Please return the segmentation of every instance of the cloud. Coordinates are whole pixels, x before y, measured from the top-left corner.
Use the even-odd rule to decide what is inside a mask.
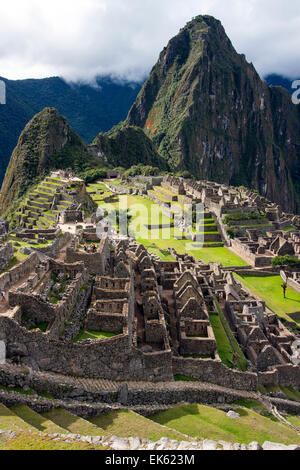
[[[53,0],[10,0],[0,4],[0,75],[9,78],[41,77],[59,75],[68,80],[92,82],[96,75],[112,75],[130,80],[141,80],[147,75],[157,59],[160,51],[185,23],[198,14],[210,14],[220,19],[238,52],[246,54],[248,60],[252,61],[261,75],[273,72],[300,79],[300,2],[296,0],[218,0]]]

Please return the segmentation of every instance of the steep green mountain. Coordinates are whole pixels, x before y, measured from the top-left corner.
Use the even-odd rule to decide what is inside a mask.
[[[163,169],[167,169],[168,165],[166,161],[160,157],[151,140],[146,135],[140,127],[126,126],[121,124],[105,134],[101,133],[97,136],[89,147],[89,152],[95,157],[99,159],[104,163],[112,164],[115,167],[122,166],[127,168],[140,163],[147,165],[149,165]]]
[[[127,125],[141,127],[152,141],[159,153],[170,165],[173,170],[187,169],[197,177],[237,185],[241,184],[255,188],[268,198],[281,204],[285,210],[300,211],[300,107],[292,104],[290,93],[281,87],[268,86],[258,75],[253,65],[247,62],[244,55],[240,55],[235,51],[220,22],[211,16],[199,16],[189,23],[173,38],[162,52],[130,111],[127,118]]]
[[[100,131],[106,131],[125,118],[141,87],[140,83],[126,83],[116,82],[108,77],[101,77],[96,80],[95,86],[80,84],[70,84],[58,77],[41,79],[13,80],[0,79],[5,80],[7,93],[7,105],[0,105],[0,183],[2,182],[11,154],[17,143],[20,134],[29,120],[36,114],[46,107],[55,107],[61,114],[65,116],[72,127],[86,143],[90,143]]]
[[[70,167],[77,171],[94,167],[98,162],[87,151],[87,147],[80,138],[71,128],[68,124],[66,118],[60,115],[55,108],[46,108],[36,115],[26,126],[20,137],[17,145],[14,150],[7,169],[1,191],[0,200],[0,208],[1,214],[5,214],[12,204],[17,202],[17,199],[24,195],[29,188],[34,184],[42,180],[44,176],[48,174],[51,169],[58,169]]]

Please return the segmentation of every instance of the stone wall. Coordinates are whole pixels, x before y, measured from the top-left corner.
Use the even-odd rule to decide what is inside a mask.
[[[64,211],[63,211],[61,216],[62,220],[62,224],[73,223],[78,222],[82,222],[83,220],[83,212],[80,210],[76,210],[68,209]]]
[[[85,324],[85,329],[93,331],[99,331],[117,333],[122,333],[124,325],[124,316],[121,314],[117,314],[97,312],[95,309],[91,309],[88,311],[87,318]]]
[[[231,243],[232,249],[236,254],[242,258],[253,267],[269,267],[271,264],[272,257],[270,256],[265,256],[256,254],[252,252],[248,246],[237,239],[233,239]]]
[[[55,240],[62,233],[60,228],[55,228],[57,229],[32,229],[28,230],[26,229],[16,234],[17,239],[18,238],[28,238],[33,239],[37,236],[41,238],[43,238],[47,240]]]
[[[13,259],[14,255],[14,250],[13,246],[11,242],[9,242],[2,245],[0,245],[0,270],[5,270],[8,266],[9,262]]]
[[[46,302],[31,294],[27,294],[22,292],[10,291],[9,290],[8,299],[10,307],[20,306],[23,314],[27,317],[34,321],[35,324],[45,322],[49,323],[55,319],[56,311],[55,305],[51,305],[50,303]]]
[[[41,247],[33,248],[36,250],[52,258],[58,257],[57,256],[62,248],[68,243],[72,240],[72,235],[68,232],[67,232],[55,239],[51,244],[46,247]]]
[[[35,270],[35,266],[40,263],[37,253],[32,253],[22,262],[12,268],[8,271],[0,275],[0,290],[7,290],[21,279],[28,275]]]
[[[28,331],[9,317],[0,316],[0,330],[8,350],[11,344],[21,344],[25,355],[34,360],[41,369],[72,376],[95,378],[102,378],[114,380],[132,380],[159,381],[172,380],[172,356],[170,351],[166,351],[154,353],[144,353],[131,346],[128,335],[122,335],[107,339],[81,343],[66,343],[49,339],[47,335],[39,331]]]
[[[108,238],[102,238],[99,246],[97,252],[92,254],[81,251],[71,247],[66,247],[66,262],[74,263],[75,262],[84,262],[88,269],[89,273],[99,275],[104,275],[106,270],[107,261],[109,260],[110,256],[110,248]]]
[[[173,357],[173,369],[174,375],[179,374],[198,379],[202,382],[214,383],[214,384],[239,390],[247,390],[256,391],[258,386],[258,379],[256,374],[236,371],[230,369],[220,362],[207,359],[195,359],[189,358]]]

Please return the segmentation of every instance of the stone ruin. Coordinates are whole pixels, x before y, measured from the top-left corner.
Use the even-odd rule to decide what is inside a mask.
[[[6,342],[9,359],[25,364],[36,370],[72,376],[122,381],[174,381],[174,375],[186,375],[203,381],[237,389],[256,390],[259,382],[270,379],[268,373],[277,374],[277,380],[300,388],[299,370],[292,362],[294,335],[257,299],[244,290],[235,280],[233,274],[216,263],[207,264],[174,252],[175,261],[163,261],[151,254],[140,244],[129,238],[117,240],[104,233],[99,241],[96,224],[84,227],[77,225],[75,235],[69,234],[57,254],[48,255],[37,250],[22,262],[0,276],[0,287],[8,291],[7,311],[0,314],[0,338]],[[222,324],[225,320],[248,363],[248,372],[238,371],[234,361],[229,368],[223,364],[219,355],[213,324],[217,318]],[[177,187],[179,194],[185,191],[186,195],[199,191],[199,198],[222,196],[227,205],[237,203],[230,189],[219,186],[201,185],[201,192],[194,182],[184,182],[169,178],[164,183]],[[284,252],[294,243],[293,248],[298,243],[297,232],[288,233],[275,231],[266,234],[265,248],[274,254]],[[27,229],[19,233],[18,237],[31,240],[37,238],[60,240],[59,229],[54,228],[49,230]],[[95,339],[79,339],[84,332],[97,332]],[[85,245],[95,244],[95,248],[92,253],[85,249]],[[259,236],[255,243],[263,244]]]
[[[14,250],[13,246],[11,242],[6,242],[8,243],[0,244],[0,270],[6,270],[10,262],[14,257]]]

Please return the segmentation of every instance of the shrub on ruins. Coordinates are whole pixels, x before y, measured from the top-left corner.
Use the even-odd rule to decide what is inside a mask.
[[[146,166],[139,164],[140,165],[135,165],[125,171],[121,178],[124,180],[130,178],[128,177],[143,176],[156,176],[160,174],[160,170],[158,167]]]
[[[227,231],[227,233],[230,239],[233,239],[238,236],[239,230],[235,228],[228,228]]]
[[[296,258],[289,255],[284,255],[286,256],[278,256],[272,259],[272,267],[280,267],[289,266],[296,267],[300,267],[300,260]]]
[[[91,169],[86,171],[79,174],[80,178],[84,180],[85,184],[93,183],[99,179],[106,178],[107,172],[107,170],[102,168],[97,168],[99,169]]]
[[[186,170],[184,171],[177,172],[175,176],[178,177],[180,177],[186,179],[194,179],[193,175],[188,171]]]
[[[225,225],[229,225],[233,222],[236,222],[250,220],[260,220],[264,219],[264,215],[252,212],[243,212],[245,213],[240,212],[242,213],[237,213],[225,215],[223,218],[223,222]]]

